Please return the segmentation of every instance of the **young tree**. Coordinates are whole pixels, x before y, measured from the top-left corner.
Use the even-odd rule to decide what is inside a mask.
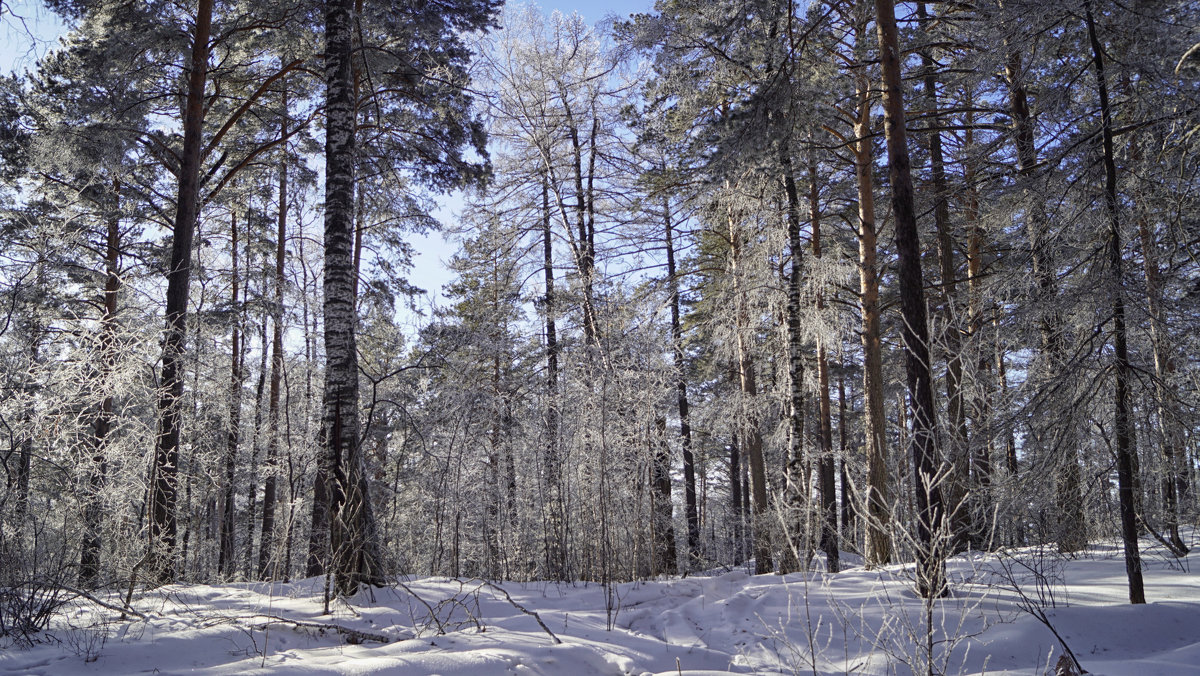
[[[1134,434],[1130,412],[1129,391],[1131,368],[1128,348],[1124,298],[1123,257],[1113,130],[1113,117],[1109,99],[1103,46],[1099,38],[1090,0],[1084,0],[1085,19],[1096,79],[1100,110],[1104,175],[1104,202],[1109,224],[1108,263],[1110,267],[1114,353],[1114,389],[1115,411],[1114,418],[1121,525],[1130,602],[1134,604],[1145,603],[1139,547],[1134,488]]]

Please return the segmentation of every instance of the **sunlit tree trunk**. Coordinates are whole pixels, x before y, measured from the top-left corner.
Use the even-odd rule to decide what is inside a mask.
[[[858,200],[858,226],[861,327],[863,358],[864,435],[867,464],[867,482],[865,500],[865,563],[869,568],[885,565],[891,562],[890,509],[891,496],[888,481],[888,456],[886,442],[886,424],[882,366],[882,343],[879,298],[880,286],[874,196],[874,172],[873,126],[871,120],[872,93],[870,83],[863,68],[855,72],[856,103],[853,150]],[[864,12],[855,25],[856,51],[860,62],[866,61],[867,18]]]

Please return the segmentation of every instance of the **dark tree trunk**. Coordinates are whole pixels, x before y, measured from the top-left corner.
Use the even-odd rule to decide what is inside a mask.
[[[329,530],[329,488],[326,464],[323,459],[319,464],[314,481],[309,542],[304,575],[311,577],[323,575],[326,571],[330,555]],[[323,427],[318,433],[318,447],[325,448],[324,433]]]
[[[231,346],[230,398],[224,463],[222,510],[219,534],[218,570],[224,577],[231,577],[235,570],[236,527],[235,478],[240,436],[243,375],[242,367],[244,358],[241,340],[241,331],[243,312],[239,299],[238,241],[237,213],[233,212],[231,216],[231,237],[232,279],[231,308],[234,318]]]
[[[900,52],[893,0],[876,0],[877,26],[884,91],[883,96],[885,134],[887,145],[898,264],[899,289],[903,322],[902,334],[909,396],[912,407],[912,445],[915,499],[917,507],[918,592],[924,597],[939,596],[945,592],[944,554],[939,532],[943,527],[944,512],[939,478],[936,415],[933,403],[924,289],[909,156],[906,137]]]
[[[562,484],[562,470],[559,454],[558,364],[559,350],[556,329],[556,304],[548,176],[544,176],[542,184],[542,227],[545,291],[545,316],[547,373],[545,418],[546,424],[546,435],[543,462],[546,515],[545,552],[546,574],[549,579],[565,581],[567,577],[565,497]]]
[[[173,561],[177,531],[176,506],[178,485],[179,449],[184,378],[182,358],[185,347],[187,306],[194,232],[199,210],[200,171],[210,33],[214,0],[199,0],[192,43],[183,118],[183,144],[178,175],[178,191],[172,238],[172,248],[166,295],[166,324],[160,381],[160,396],[158,404],[158,429],[154,458],[150,505],[150,535],[147,562],[152,575],[161,582],[169,582],[176,576]]]
[[[743,420],[746,457],[748,461],[750,482],[749,499],[752,511],[753,549],[757,573],[762,574],[774,571],[769,522],[768,499],[762,437],[757,416],[753,410],[753,401],[757,395],[755,367],[749,344],[748,329],[749,317],[745,307],[746,293],[740,280],[741,234],[731,211],[728,215],[730,249],[729,256],[729,270],[733,285],[736,342],[737,352],[737,373],[742,394],[746,404]]]
[[[666,436],[666,421],[664,417],[657,416],[650,437],[652,460],[651,468],[652,512],[654,521],[652,531],[654,537],[653,574],[675,575],[678,571],[670,474],[671,462],[670,448]]]
[[[848,465],[847,461],[848,451],[848,422],[846,393],[844,373],[844,363],[839,363],[838,386],[838,407],[839,411],[838,424],[840,465],[839,469],[840,491],[841,533],[853,544],[855,540],[854,529],[854,509],[851,497],[852,491],[849,482]]]
[[[731,518],[733,525],[734,557],[733,561],[735,565],[741,565],[745,559],[744,536],[744,519],[743,496],[741,476],[742,472],[740,458],[740,451],[737,432],[732,434],[729,449],[729,474]]]
[[[268,420],[262,524],[258,564],[258,577],[266,580],[269,576],[269,568],[275,542],[275,526],[280,428],[280,401],[283,364],[283,303],[285,251],[287,224],[288,159],[285,152],[279,167],[277,230],[274,275],[274,302],[272,306],[273,333],[272,338],[271,368],[268,392]],[[285,91],[282,97],[284,120],[287,113],[287,96]],[[286,121],[281,128],[281,138],[287,138]]]
[[[680,305],[680,288],[675,256],[672,216],[669,199],[665,196],[663,201],[668,283],[671,303],[672,350],[677,380],[676,384],[684,478],[685,513],[687,525],[688,569],[693,571],[701,564],[700,541],[700,526],[697,503],[695,463],[692,442],[687,384],[687,369],[684,355]]]
[[[257,501],[258,489],[260,436],[263,430],[263,410],[269,349],[268,344],[268,331],[266,317],[262,316],[259,323],[259,342],[261,347],[259,367],[254,399],[255,404],[252,429],[250,465],[250,482],[248,488],[248,507],[246,515],[246,539],[244,551],[244,573],[247,579],[251,579],[255,574],[254,559],[254,539],[253,535],[258,518]],[[247,255],[248,265],[246,295],[249,299],[249,269],[253,269],[253,259]],[[265,297],[267,291],[265,269],[261,291],[261,297]]]
[[[826,339],[818,334],[817,343],[818,392],[818,411],[821,451],[818,467],[818,481],[822,515],[821,546],[825,554],[828,572],[837,573],[840,567],[838,512],[835,478],[836,463],[832,445],[832,428],[829,367]],[[822,257],[818,176],[814,156],[809,163],[809,199],[811,218],[813,257],[818,260]],[[822,290],[817,293],[817,312],[824,310],[824,295]]]
[[[1102,45],[1098,37],[1090,0],[1084,0],[1086,24],[1096,76],[1102,125],[1103,162],[1105,177],[1104,201],[1109,221],[1108,261],[1110,268],[1114,334],[1115,370],[1115,428],[1120,514],[1130,603],[1145,604],[1139,545],[1134,488],[1134,432],[1130,415],[1129,382],[1132,368],[1129,361],[1123,289],[1123,264],[1114,144],[1112,114],[1109,102]]]
[[[572,149],[572,170],[575,194],[576,238],[574,251],[583,289],[582,299],[583,323],[585,343],[596,352],[600,352],[600,335],[594,299],[595,264],[594,182],[596,153],[596,139],[599,129],[599,119],[594,117],[587,143],[588,158],[585,168],[584,145],[571,107],[568,103],[565,107],[566,121]]]

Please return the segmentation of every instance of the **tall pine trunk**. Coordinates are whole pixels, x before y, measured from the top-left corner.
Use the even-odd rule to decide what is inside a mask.
[[[162,582],[170,582],[175,576],[173,560],[177,533],[176,505],[178,488],[179,451],[184,377],[183,357],[186,335],[186,315],[194,232],[199,210],[200,171],[210,33],[214,0],[199,0],[196,16],[187,80],[187,91],[183,114],[183,143],[178,174],[178,190],[172,237],[172,247],[166,294],[166,326],[163,350],[158,408],[158,429],[154,456],[150,506],[150,535],[147,562],[152,575]]]
[[[853,150],[858,200],[858,224],[861,331],[863,354],[864,435],[867,464],[867,482],[865,500],[865,562],[868,567],[884,566],[891,562],[891,499],[888,478],[888,460],[882,366],[882,342],[879,299],[880,287],[874,196],[874,131],[871,119],[872,95],[870,83],[863,67],[854,72],[857,107],[855,113]],[[866,12],[855,20],[855,47],[858,63],[865,63],[868,41]]]
[[[544,498],[546,507],[545,530],[545,552],[546,576],[551,579],[565,581],[567,577],[566,524],[566,506],[559,446],[559,408],[558,391],[559,347],[556,328],[556,303],[550,206],[549,201],[549,181],[548,170],[542,181],[542,235],[545,290],[545,317],[547,373],[546,377],[545,446],[543,450]]]
[[[912,447],[915,499],[917,507],[917,589],[922,597],[939,596],[945,592],[944,553],[940,537],[944,519],[938,458],[936,413],[933,402],[929,352],[929,340],[910,162],[906,136],[900,52],[893,0],[876,0],[877,27],[882,72],[884,120],[891,185],[903,327],[902,332],[908,390],[912,411]]]
[[[986,317],[983,295],[984,267],[983,263],[984,234],[980,219],[979,197],[976,182],[978,178],[977,160],[971,154],[976,151],[974,136],[975,119],[973,94],[968,88],[965,103],[967,109],[963,139],[964,154],[963,169],[964,214],[968,239],[966,256],[968,292],[967,311],[967,329],[972,343],[980,346],[975,368],[978,383],[971,407],[971,423],[976,432],[976,442],[972,450],[972,480],[970,485],[974,495],[973,504],[978,516],[976,523],[977,544],[990,543],[994,500],[991,488],[996,435],[993,429],[992,402],[995,387],[988,342],[985,336]]]
[[[223,492],[219,534],[218,570],[224,577],[231,577],[235,570],[236,524],[235,477],[240,436],[243,378],[243,356],[241,329],[243,314],[239,298],[238,239],[237,212],[231,214],[231,241],[232,275],[231,309],[234,319],[231,344],[230,394],[226,438],[226,448],[223,465],[222,488]]]
[[[695,570],[701,565],[700,540],[700,525],[697,502],[695,461],[693,449],[687,382],[687,371],[684,353],[680,302],[680,287],[675,255],[675,248],[672,215],[669,198],[663,196],[664,240],[666,249],[668,285],[671,305],[672,354],[676,377],[677,403],[680,422],[680,432],[684,477],[685,516],[687,525],[688,569]]]
[[[754,360],[751,354],[748,333],[749,316],[746,307],[746,292],[740,279],[741,234],[732,211],[727,214],[730,241],[729,270],[733,285],[737,363],[737,373],[743,400],[743,435],[750,478],[749,495],[752,513],[753,549],[757,574],[769,573],[774,569],[770,535],[768,501],[762,436],[759,427],[758,416],[754,409],[757,390]]]
[[[280,402],[283,365],[283,303],[285,250],[287,223],[288,160],[286,151],[280,161],[278,184],[278,204],[274,280],[274,301],[272,305],[273,331],[271,349],[271,366],[268,393],[268,416],[267,443],[262,521],[258,565],[258,577],[263,580],[269,578],[269,567],[275,543],[275,518],[277,498],[278,463],[280,430]],[[287,112],[287,95],[285,90],[282,96],[284,121],[279,138],[287,138],[286,118]]]
[[[932,116],[926,138],[930,160],[930,179],[933,190],[934,216],[941,284],[942,345],[946,361],[945,383],[948,405],[948,448],[949,472],[946,482],[947,507],[953,539],[953,546],[956,551],[965,549],[969,545],[971,530],[971,514],[967,501],[971,465],[968,444],[966,418],[962,392],[963,368],[960,337],[957,327],[958,317],[954,244],[949,207],[949,193],[938,115],[940,109],[936,64],[929,47],[920,50],[923,73],[924,96],[928,113]],[[929,20],[925,2],[917,2],[917,16],[923,23]]]
[[[818,465],[818,483],[821,508],[821,547],[825,554],[828,572],[835,573],[840,569],[838,510],[835,479],[836,465],[832,439],[832,428],[829,363],[827,337],[818,333],[817,342],[818,396],[818,414],[820,438],[820,455]],[[812,250],[814,259],[820,260],[822,256],[821,231],[821,216],[819,200],[819,188],[815,156],[810,156],[809,167],[809,204],[811,219]],[[817,312],[824,311],[824,290],[819,290],[817,296]]]
[[[787,535],[780,563],[780,572],[785,574],[797,571],[810,561],[812,554],[811,538],[807,529],[810,497],[808,459],[804,457],[804,363],[802,329],[803,243],[800,231],[800,201],[798,187],[795,180],[790,144],[785,143],[781,149],[780,162],[784,190],[787,202],[787,215],[788,252],[791,267],[787,282],[788,373],[789,378],[788,439],[789,446],[785,471],[787,484],[787,507],[784,525]]]
[[[1165,335],[1169,333],[1166,326],[1166,315],[1162,307],[1163,300],[1156,241],[1145,218],[1140,218],[1138,224],[1140,242],[1143,254],[1144,277],[1146,286],[1146,300],[1149,316],[1149,330],[1154,362],[1154,382],[1156,402],[1156,412],[1160,449],[1165,468],[1162,484],[1163,503],[1167,541],[1174,556],[1186,556],[1189,549],[1182,539],[1179,531],[1181,498],[1186,494],[1186,473],[1182,471],[1181,452],[1184,436],[1176,413],[1170,401],[1174,395],[1169,391],[1167,379],[1174,369]]]

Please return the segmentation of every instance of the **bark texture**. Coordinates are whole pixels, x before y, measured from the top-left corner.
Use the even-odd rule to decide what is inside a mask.
[[[911,439],[917,519],[918,593],[925,597],[939,596],[945,592],[944,551],[939,534],[943,527],[944,514],[938,462],[936,412],[933,403],[929,350],[929,339],[910,161],[907,145],[900,54],[894,4],[891,0],[876,0],[877,27],[882,71],[884,118],[896,235],[899,285],[903,323],[902,333],[909,399],[912,410],[912,430]]]
[[[1129,383],[1132,370],[1129,358],[1123,289],[1123,259],[1113,133],[1113,123],[1105,71],[1104,50],[1099,38],[1094,19],[1091,0],[1085,0],[1084,5],[1087,30],[1093,58],[1102,122],[1103,163],[1105,178],[1104,201],[1109,223],[1108,261],[1111,280],[1114,354],[1114,417],[1121,526],[1130,603],[1145,604],[1145,597],[1139,548],[1137,518],[1135,501],[1134,442],[1129,399]]]
[[[176,507],[178,488],[179,451],[185,366],[183,360],[186,338],[186,315],[194,233],[199,209],[200,171],[205,104],[205,91],[209,53],[213,0],[199,0],[192,42],[183,119],[183,144],[178,175],[178,187],[166,297],[166,321],[158,407],[158,424],[150,493],[150,534],[147,561],[152,575],[160,582],[173,581],[175,574],[173,561],[177,532]]]
[[[355,128],[356,119],[351,70],[353,49],[353,0],[327,0],[325,8],[326,166],[324,234],[325,264],[323,280],[326,360],[323,421],[324,461],[328,478],[331,564],[337,594],[353,595],[362,583],[378,583],[383,571],[378,538],[360,441],[358,366],[356,336],[357,323],[354,262]]]

